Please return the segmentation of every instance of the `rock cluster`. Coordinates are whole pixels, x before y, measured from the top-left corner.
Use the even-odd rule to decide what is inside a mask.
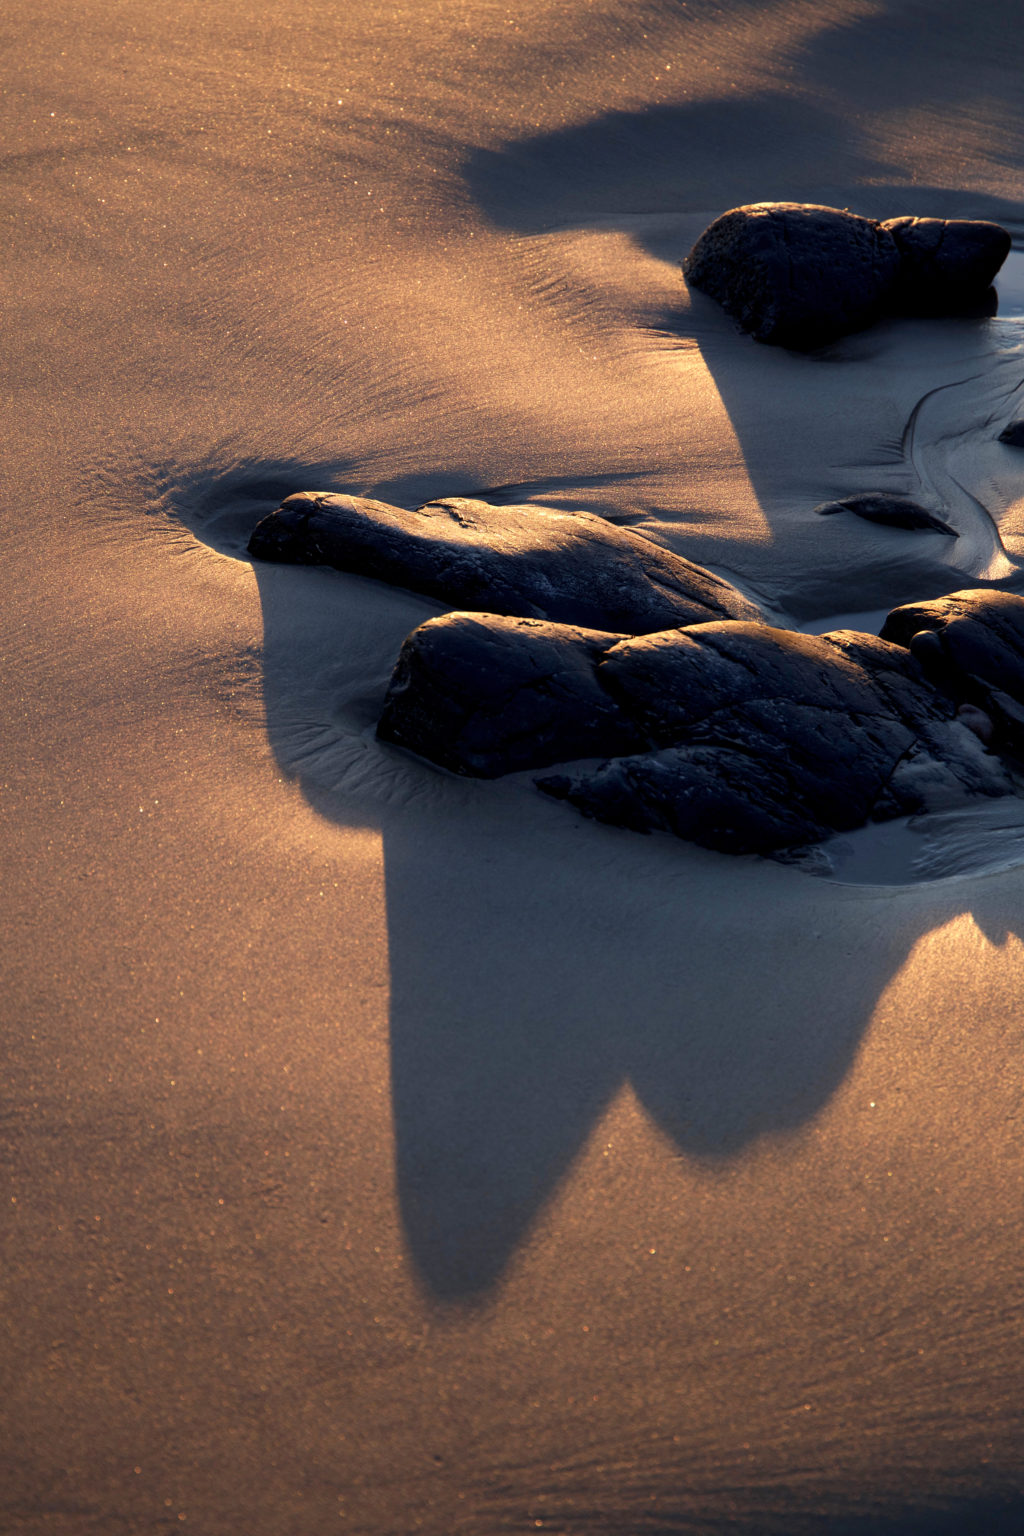
[[[815,637],[774,627],[731,585],[646,539],[587,514],[452,498],[408,511],[344,494],[294,495],[255,528],[249,548],[258,557],[297,563],[323,563],[407,587],[463,609],[422,623],[406,640],[395,666],[377,735],[455,773],[484,778],[575,763],[575,770],[539,778],[539,787],[598,820],[641,830],[665,830],[709,847],[737,853],[767,853],[879,820],[952,803],[966,796],[1011,794],[1016,783],[989,743],[1024,761],[1024,598],[996,591],[970,591],[893,610],[879,637],[844,630]],[[949,529],[913,502],[873,493],[825,506],[901,526]]]
[[[872,324],[886,314],[947,315],[974,311],[982,303],[1012,244],[1009,233],[994,222],[903,217],[878,221],[838,209],[797,203],[759,203],[727,211],[703,232],[682,265],[688,283],[712,297],[756,340],[801,350],[819,347]]]
[[[848,631],[813,637],[752,622],[711,622],[638,637],[608,635],[562,625],[456,613],[427,622],[406,639],[377,733],[457,773],[483,777],[603,755],[605,763],[538,780],[541,788],[598,820],[639,830],[664,830],[723,852],[762,853],[814,841],[830,833],[978,795],[1010,794],[1014,787],[1000,759],[986,752],[977,732],[958,716],[958,695],[933,685],[915,654],[897,642]],[[1024,599],[1010,599],[1019,606],[1015,619],[1024,643]]]

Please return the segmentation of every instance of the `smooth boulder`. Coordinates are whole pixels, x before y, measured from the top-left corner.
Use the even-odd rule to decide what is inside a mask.
[[[622,636],[534,620],[454,612],[426,622],[408,636],[399,655],[377,729],[378,738],[413,752],[454,773],[486,778],[581,758],[632,753],[646,746],[646,736],[598,681],[598,663]]]
[[[700,236],[682,266],[688,283],[716,300],[757,341],[808,351],[866,327],[888,314],[944,315],[995,311],[987,296],[1012,243],[1007,230],[989,221],[931,219],[904,215],[881,222],[842,210],[809,204],[757,203],[730,210],[714,221]]]
[[[759,609],[725,580],[639,535],[586,512],[558,510],[530,504],[500,507],[469,498],[446,498],[409,510],[346,494],[298,493],[258,524],[250,539],[248,549],[255,558],[297,564],[321,564],[407,588],[458,609],[555,621],[620,634],[640,634],[717,618],[756,619]]]
[[[900,258],[895,239],[874,220],[829,207],[789,203],[761,203],[730,210],[714,221],[699,238],[682,266],[689,285],[713,297],[757,341],[803,350],[819,347],[873,323],[884,313],[898,274]]]

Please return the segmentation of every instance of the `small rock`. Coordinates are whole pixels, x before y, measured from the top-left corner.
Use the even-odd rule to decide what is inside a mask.
[[[453,772],[487,778],[580,758],[631,753],[647,745],[646,737],[597,680],[597,663],[623,637],[535,620],[455,612],[424,623],[407,638],[401,650],[377,730],[380,739],[402,746]]]
[[[908,646],[909,651],[922,667],[927,675],[937,681],[941,681],[941,677],[945,663],[945,652],[938,635],[929,630],[922,630],[911,636]]]
[[[1024,417],[1010,423],[1000,432],[998,440],[1011,447],[1024,448]]]
[[[935,531],[955,538],[959,537],[958,531],[942,519],[910,498],[883,492],[865,492],[822,504],[813,510],[819,515],[826,516],[847,511],[870,522],[901,529]]]
[[[682,265],[688,283],[715,298],[756,340],[801,350],[816,348],[870,325],[886,314],[941,315],[995,313],[991,284],[1011,247],[1010,234],[1000,226],[987,221],[929,219],[904,216],[880,222],[837,209],[808,204],[758,203],[727,211],[703,232]]]

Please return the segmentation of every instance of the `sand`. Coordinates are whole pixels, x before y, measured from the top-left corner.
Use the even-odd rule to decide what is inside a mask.
[[[995,217],[1024,242],[1023,50],[1016,4],[861,0],[768,4],[558,0],[256,5],[73,0],[47,11],[13,0],[5,14],[4,687],[0,800],[4,840],[4,1312],[0,1530],[24,1536],[135,1536],[184,1528],[209,1536],[740,1533],[744,1536],[1019,1531],[1023,1512],[1020,1085],[1024,818],[1003,806],[838,851],[828,876],[590,825],[515,779],[461,783],[374,742],[373,723],[398,645],[437,605],[352,576],[251,565],[243,544],[256,519],[295,489],[341,489],[410,505],[442,493],[590,508],[702,561],[804,628],[978,582],[1015,583],[1024,557],[1024,458],[994,441],[1024,396],[1024,280],[1015,254],[994,321],[891,322],[808,359],[757,346],[681,280],[677,262],[711,216],[750,199],[816,200],[865,213]],[[902,533],[811,511],[829,497],[867,489],[899,490],[941,503],[961,538]]]

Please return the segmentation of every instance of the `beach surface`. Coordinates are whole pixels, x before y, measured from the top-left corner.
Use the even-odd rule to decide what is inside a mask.
[[[374,726],[401,641],[440,605],[361,577],[253,563],[244,550],[255,522],[295,490],[341,490],[410,507],[444,494],[590,510],[711,568],[792,628],[871,627],[895,604],[978,585],[1024,586],[1024,455],[997,438],[1024,410],[1024,46],[1015,2],[945,0],[524,0],[523,4],[72,0],[48,10],[9,0],[5,21],[4,659],[0,783],[4,854],[0,1527],[5,1536],[409,1536],[484,1536],[542,1530],[579,1536],[923,1536],[1019,1532],[1024,1518],[1024,1314],[1021,1289],[1024,805],[1011,801],[866,833],[793,867],[597,826],[535,793],[529,773],[490,783],[456,779],[375,740]],[[821,202],[865,214],[995,218],[1014,238],[995,318],[890,321],[808,356],[757,345],[681,277],[680,261],[709,220],[733,205],[771,199]],[[911,495],[944,512],[958,539],[814,514],[818,504],[869,489]]]

